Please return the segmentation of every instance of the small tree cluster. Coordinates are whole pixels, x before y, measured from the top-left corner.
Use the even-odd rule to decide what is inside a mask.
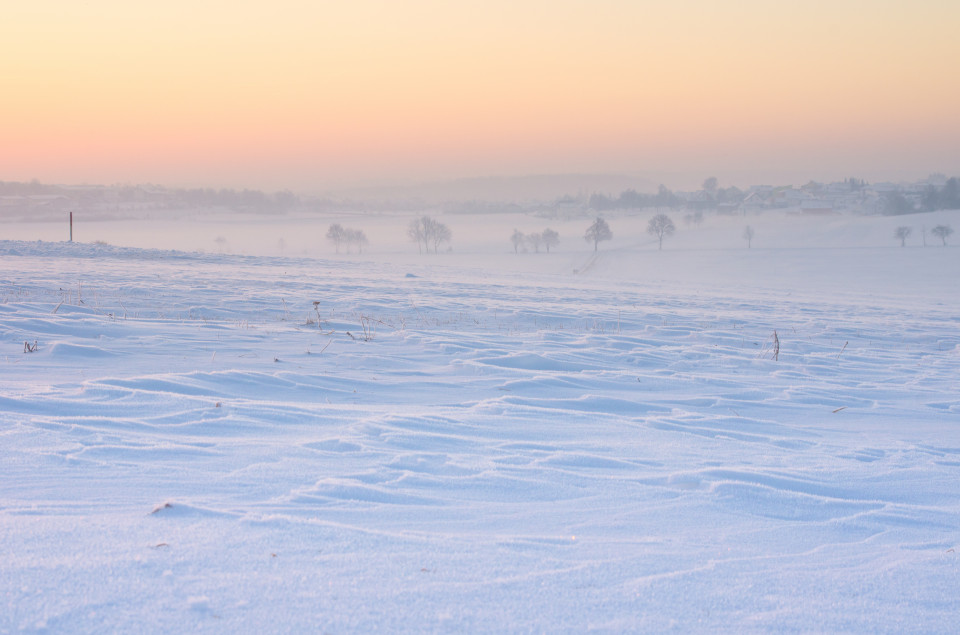
[[[438,253],[439,245],[445,242],[450,242],[452,238],[452,231],[444,224],[435,220],[428,216],[424,215],[422,217],[412,220],[408,226],[408,236],[412,242],[416,242],[420,253],[429,252],[432,244],[434,253]]]
[[[536,232],[525,234],[516,229],[511,236],[511,241],[515,249],[515,253],[519,253],[519,246],[526,243],[538,254],[541,246],[545,247],[548,254],[551,247],[556,247],[559,243],[559,233],[549,228],[547,228],[541,232]]]
[[[351,245],[356,245],[359,253],[362,253],[363,246],[368,244],[369,242],[363,231],[350,228],[345,228],[337,223],[331,224],[326,235],[327,239],[335,244],[336,253],[339,253],[341,245],[345,245],[349,254]]]

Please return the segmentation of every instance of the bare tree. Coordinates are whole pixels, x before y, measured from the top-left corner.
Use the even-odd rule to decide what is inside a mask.
[[[906,238],[910,236],[912,232],[912,228],[908,226],[898,226],[895,231],[894,236],[901,241],[901,247],[904,247],[905,245]]]
[[[356,244],[358,248],[358,253],[362,253],[363,246],[369,242],[363,230],[349,229],[345,229],[347,247],[349,254],[350,244]]]
[[[539,253],[539,248],[543,242],[542,233],[534,232],[526,235],[526,240],[534,250],[535,253]]]
[[[433,245],[434,252],[438,253],[439,245],[444,242],[449,242],[452,238],[452,232],[446,225],[435,220],[428,216],[423,216],[413,220],[409,223],[407,233],[410,240],[417,243],[420,253],[429,252],[430,245]]]
[[[336,223],[331,224],[326,235],[327,239],[334,243],[336,248],[336,253],[339,253],[340,246],[347,238],[346,232],[340,224]]]
[[[659,243],[659,247],[662,251],[662,241],[664,237],[672,235],[675,231],[675,225],[669,217],[663,214],[657,214],[648,222],[647,233],[657,236]]]
[[[452,232],[445,224],[434,221],[431,218],[431,223],[429,235],[430,239],[434,246],[434,254],[438,253],[438,248],[441,243],[446,242],[450,242],[452,238]]]
[[[513,233],[510,239],[515,249],[515,253],[518,253],[519,247],[524,242],[525,238],[524,234],[515,228]]]
[[[559,243],[559,234],[555,231],[547,227],[541,234],[542,239],[548,253],[549,253],[551,246],[557,246]]]
[[[407,233],[410,240],[417,243],[418,247],[418,251],[422,254],[429,244],[427,231],[432,220],[427,216],[414,219],[409,223]]]
[[[946,245],[946,240],[953,232],[951,225],[936,225],[930,232],[934,235],[941,238],[945,247]]]
[[[595,251],[597,251],[599,242],[612,239],[612,232],[604,219],[597,217],[595,221],[588,227],[584,235],[585,241],[594,243]]]
[[[748,243],[748,250],[752,245],[752,239],[755,235],[754,231],[751,226],[747,225],[743,233],[743,237]]]

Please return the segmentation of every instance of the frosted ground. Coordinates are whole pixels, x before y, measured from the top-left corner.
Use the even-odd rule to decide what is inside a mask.
[[[754,249],[740,238],[745,219],[709,219],[699,229],[682,225],[659,253],[644,231],[646,216],[609,218],[615,237],[596,257],[580,237],[589,219],[554,222],[528,217],[442,217],[454,232],[453,252],[421,257],[401,237],[407,216],[331,219],[367,231],[370,253],[334,255],[322,238],[327,222],[185,219],[175,227],[144,221],[78,225],[79,243],[62,243],[64,227],[1,226],[0,278],[0,632],[402,632],[767,631],[956,632],[960,596],[960,254],[954,246],[920,246],[920,226],[953,221],[955,212],[899,218],[753,218]],[[562,236],[555,254],[513,254],[508,235],[552,225]],[[897,224],[916,225],[905,250],[891,237]]]

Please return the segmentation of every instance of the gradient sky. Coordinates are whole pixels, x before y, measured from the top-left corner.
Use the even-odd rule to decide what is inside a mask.
[[[74,183],[154,182],[174,186],[204,185],[309,191],[335,187],[477,176],[583,172],[643,173],[677,187],[717,175],[722,183],[797,182],[858,176],[869,180],[921,178],[934,171],[960,175],[960,3],[955,0],[730,0],[552,0],[226,1],[35,0],[5,3],[0,24],[0,179]]]

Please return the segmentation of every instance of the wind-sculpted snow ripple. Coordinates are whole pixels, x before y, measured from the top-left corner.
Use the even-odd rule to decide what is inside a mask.
[[[338,260],[266,259],[150,252],[146,268],[127,250],[0,244],[0,257],[11,272],[0,287],[0,527],[6,554],[0,566],[0,632],[17,630],[34,616],[50,615],[49,630],[226,630],[489,631],[506,624],[518,631],[770,630],[881,631],[896,625],[932,632],[955,629],[960,459],[957,324],[947,304],[858,296],[774,292],[777,275],[759,287],[596,280],[590,272],[571,276],[477,275],[423,265],[408,279],[406,267]],[[89,616],[102,611],[129,616],[110,629]],[[772,256],[755,249],[753,269],[772,270]],[[596,258],[594,270],[608,270],[623,253]],[[515,621],[485,621],[494,606]]]

